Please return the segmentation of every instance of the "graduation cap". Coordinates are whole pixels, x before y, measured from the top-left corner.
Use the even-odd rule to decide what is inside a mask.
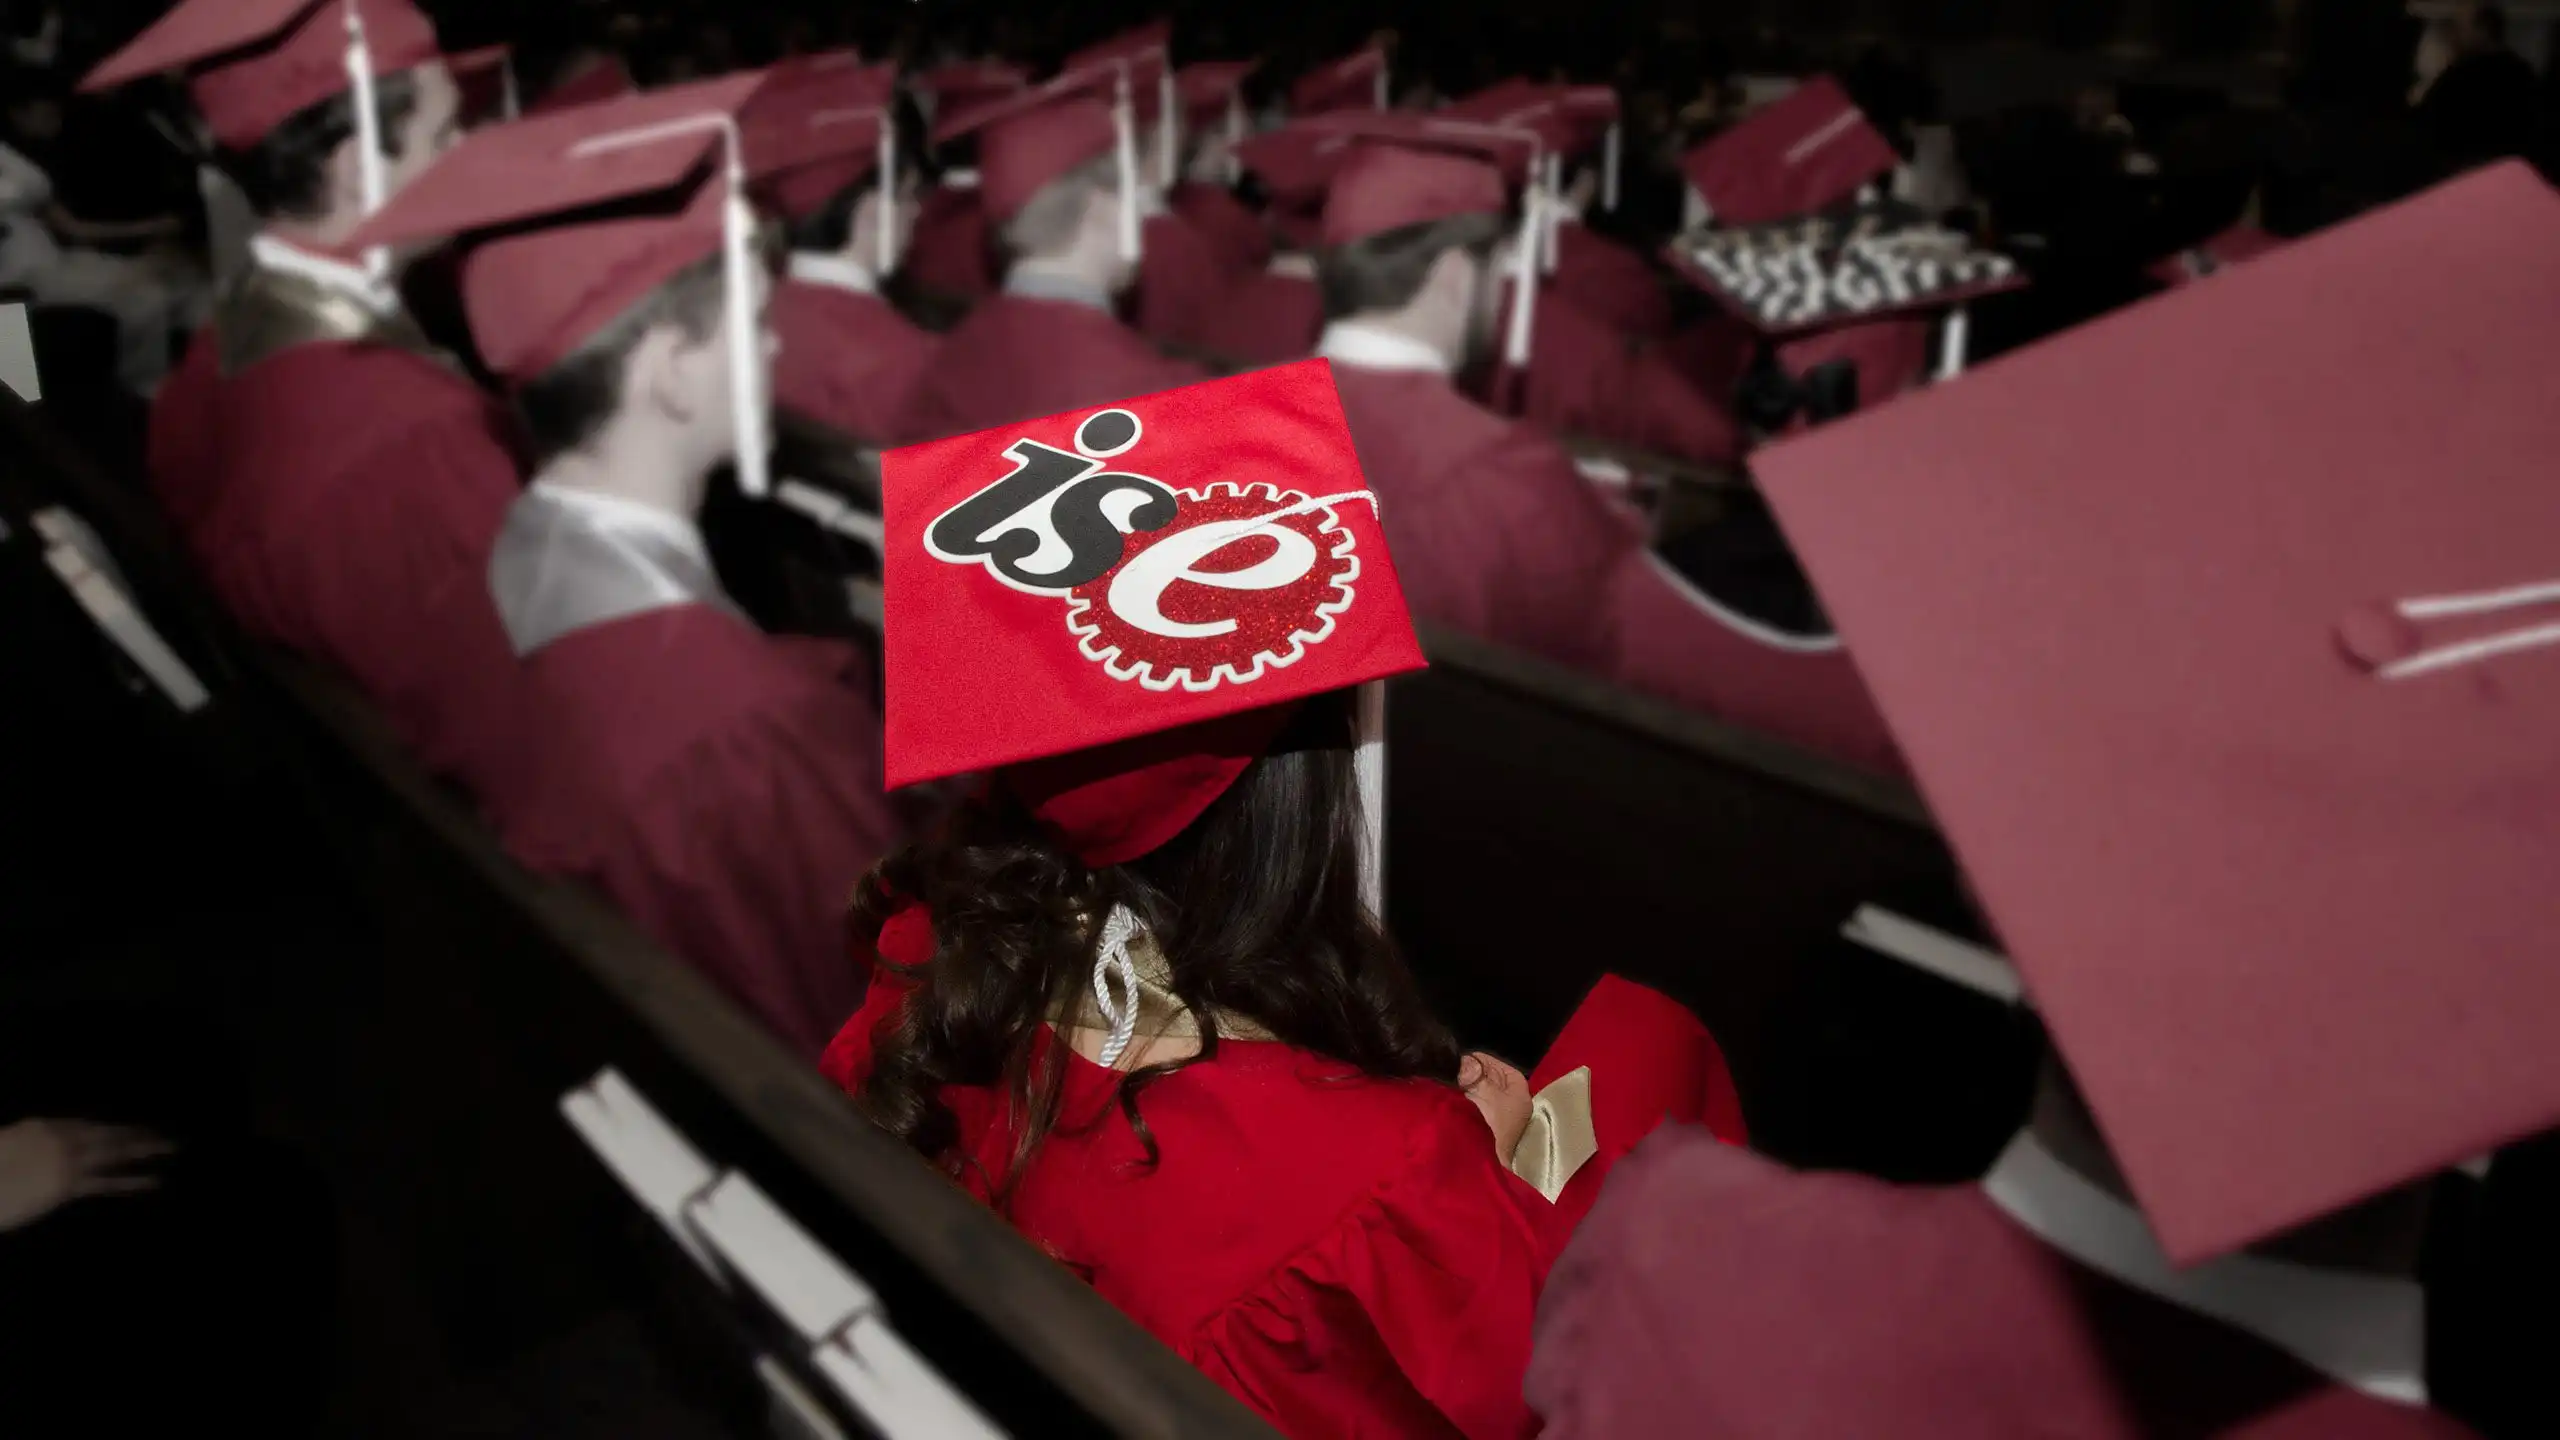
[[[620,58],[600,55],[566,79],[559,82],[523,109],[526,115],[551,114],[636,94],[639,88]]]
[[[441,59],[432,23],[408,0],[182,0],[167,14],[90,72],[79,87],[84,92],[102,91],[155,75],[181,73],[206,125],[221,146],[235,150],[251,149],[292,116],[342,95],[353,95],[362,199],[368,212],[381,206],[387,189],[384,146],[375,94],[376,79]]]
[[[997,60],[962,60],[935,66],[909,77],[919,97],[937,109],[962,108],[1030,88],[1030,76],[1021,67]]]
[[[1044,188],[1107,152],[1116,155],[1119,186],[1119,236],[1123,258],[1135,262],[1141,254],[1136,115],[1127,89],[1116,64],[1066,72],[1039,86],[956,112],[935,125],[936,144],[977,136],[981,202],[989,219],[1001,225],[1016,215]]]
[[[512,120],[520,117],[522,105],[510,47],[503,44],[448,55],[445,61],[461,93],[463,113],[474,123],[489,119]]]
[[[1752,225],[1798,216],[1842,202],[1893,170],[1900,158],[1884,135],[1878,132],[1834,79],[1816,75],[1773,103],[1692,149],[1682,160],[1683,171],[1716,220],[1727,225]]]
[[[1753,465],[2167,1253],[2187,1264],[2254,1242],[2560,1122],[2559,810],[2560,626],[2551,471],[2560,436],[2549,376],[2560,363],[2560,199],[2521,163],[2476,173],[1992,363],[1964,379],[1762,451]]]
[[[841,51],[784,61],[773,68],[749,109],[745,130],[749,164],[766,196],[781,213],[799,220],[820,211],[839,194],[876,173],[884,195],[897,193],[898,158],[894,113],[898,78],[894,64],[864,65],[856,52]],[[899,242],[894,205],[883,206],[875,265],[883,276],[896,269]]]
[[[1520,185],[1523,202],[1514,252],[1513,298],[1505,330],[1504,363],[1516,369],[1527,366],[1531,354],[1544,209],[1536,179],[1542,170],[1543,142],[1537,131],[1426,115],[1391,112],[1321,118],[1308,124],[1347,134],[1355,144],[1335,169],[1319,232],[1324,246],[1342,246],[1402,228],[1468,215],[1508,216],[1510,187]]]
[[[514,383],[537,378],[655,289],[709,256],[722,255],[741,489],[760,498],[768,483],[763,332],[754,302],[757,234],[740,118],[766,77],[750,73],[638,95],[474,132],[347,239],[349,249],[480,234],[462,266],[461,290],[473,337],[490,368]]]
[[[1159,21],[1137,28],[1072,54],[1062,67],[1062,73],[1078,73],[1107,68],[1114,76],[1118,101],[1129,104],[1142,119],[1151,117],[1157,128],[1159,174],[1157,184],[1168,189],[1176,182],[1182,118],[1177,82],[1171,60],[1171,21]]]
[[[1384,111],[1391,107],[1390,55],[1383,44],[1373,43],[1348,56],[1321,64],[1299,77],[1288,94],[1291,114],[1303,118],[1345,109],[1362,108]]]
[[[1118,865],[1156,849],[1196,819],[1272,741],[1296,701],[1422,668],[1423,657],[1327,363],[1316,359],[888,452],[884,459],[886,782],[893,788],[958,773],[992,771],[1087,866]],[[1382,814],[1382,709],[1364,705],[1362,775],[1372,827]]]
[[[1760,334],[1772,337],[1798,336],[1896,316],[1953,307],[1983,295],[2022,286],[2026,277],[2015,261],[1897,201],[1881,201],[1769,224],[1690,232],[1674,241],[1666,253],[1676,270]]]

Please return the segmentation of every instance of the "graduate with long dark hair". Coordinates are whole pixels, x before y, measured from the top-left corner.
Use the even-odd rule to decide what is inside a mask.
[[[992,780],[944,831],[885,862],[858,903],[879,962],[867,1002],[829,1051],[825,1067],[864,1109],[1230,1391],[1292,1435],[1524,1435],[1536,1425],[1521,1398],[1531,1315],[1550,1263],[1611,1162],[1667,1116],[1741,1136],[1729,1075],[1702,1025],[1667,999],[1617,979],[1602,982],[1533,1076],[1462,1048],[1432,1014],[1376,915],[1377,715],[1357,689],[1422,663],[1326,365],[1310,362],[900,451],[888,457],[887,727],[891,783],[977,770]]]

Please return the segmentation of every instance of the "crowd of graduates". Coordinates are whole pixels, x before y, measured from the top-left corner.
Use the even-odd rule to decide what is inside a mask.
[[[2392,131],[2099,86],[2064,107],[1946,122],[1921,70],[1870,48],[1824,68],[1770,40],[1625,48],[1605,25],[1476,37],[1467,25],[974,10],[183,0],[173,6],[14,7],[0,280],[43,309],[95,312],[101,416],[86,438],[131,465],[231,623],[350,685],[531,871],[593,885],[905,1142],[1288,1435],[2457,1435],[2484,1419],[2431,1406],[2419,1256],[2432,1176],[2560,1119],[2532,945],[2549,824],[2478,796],[2547,782],[2528,739],[2551,697],[2529,457],[2546,455],[2560,201],[2525,163],[2547,136],[2547,89],[2476,6],[2433,35]],[[1666,996],[1605,979],[1535,1065],[1464,1051],[1429,1009],[1380,921],[1380,685],[1420,667],[1432,626],[1922,789],[2054,1037],[2034,1117],[1981,1185],[1917,1191],[1761,1161],[1714,1038]],[[789,635],[721,519],[753,512],[849,545],[841,628]],[[71,1194],[112,1194],[156,1142],[63,1121],[47,1133]],[[2417,438],[2392,419],[2414,407],[2468,418]],[[106,199],[88,169],[143,155]]]

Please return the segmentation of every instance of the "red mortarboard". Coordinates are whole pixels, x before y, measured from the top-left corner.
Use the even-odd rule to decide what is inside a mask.
[[[1078,74],[1105,69],[1123,81],[1137,122],[1157,126],[1159,151],[1157,183],[1169,189],[1176,180],[1182,118],[1171,58],[1172,22],[1158,21],[1134,29],[1069,56],[1060,73]]]
[[[1106,70],[1067,73],[1037,87],[964,109],[942,119],[933,131],[936,144],[977,135],[981,201],[990,218],[1000,224],[1018,214],[1042,188],[1112,150],[1118,137],[1112,107],[1100,94],[1107,94],[1112,77]]]
[[[1894,169],[1900,157],[1833,79],[1816,75],[1779,100],[1687,153],[1682,168],[1719,223],[1730,225],[1756,224],[1802,215],[1840,202]]]
[[[1384,48],[1373,44],[1347,57],[1321,64],[1300,77],[1291,88],[1288,101],[1293,115],[1303,118],[1331,111],[1354,108],[1381,110],[1388,109],[1389,56]]]
[[[1200,62],[1185,66],[1176,72],[1176,84],[1181,106],[1187,120],[1196,127],[1222,122],[1240,98],[1243,82],[1260,67],[1260,60]]]
[[[619,57],[601,56],[582,68],[574,75],[555,85],[524,109],[527,116],[557,113],[635,94],[639,89]]]
[[[976,60],[954,62],[938,66],[914,76],[912,82],[918,90],[946,106],[961,107],[992,97],[1009,94],[1029,88],[1029,75],[1019,67],[999,61]]]
[[[1262,751],[1290,702],[1420,668],[1424,662],[1326,362],[1308,361],[890,452],[884,460],[886,759],[890,786],[997,768],[1088,865],[1117,864],[1152,850],[1186,826]]]
[[[1265,190],[1275,202],[1291,205],[1320,205],[1341,167],[1356,153],[1353,135],[1339,126],[1321,121],[1300,121],[1249,136],[1237,144],[1234,151],[1241,165],[1259,177]]]
[[[536,378],[658,286],[721,248],[724,192],[716,166],[723,140],[717,128],[676,129],[691,119],[737,116],[765,80],[762,74],[745,74],[638,95],[474,132],[349,238],[349,250],[501,229],[518,230],[476,246],[463,265],[463,294],[474,338],[491,369],[514,381]],[[663,196],[667,203],[650,214],[580,219],[595,207]],[[662,127],[669,132],[643,143],[617,143]]]
[[[843,51],[785,61],[775,66],[746,116],[745,133],[749,162],[770,202],[785,215],[797,219],[816,213],[841,192],[881,169],[895,172],[895,127],[891,117],[898,73],[892,63],[865,67],[855,52]]]
[[[1753,464],[2165,1247],[2182,1264],[2248,1244],[2560,1121],[2560,883],[2560,648],[2552,465],[2560,435],[2550,376],[2560,363],[2560,196],[2510,162],[1990,364],[1962,379],[1763,451]]]
[[[409,0],[184,0],[93,71],[81,82],[83,91],[103,90],[162,73],[185,71],[193,100],[218,143],[233,150],[251,148],[292,115],[349,92],[352,86],[348,62],[350,11],[360,18],[373,75],[390,75],[440,58],[433,26]]]

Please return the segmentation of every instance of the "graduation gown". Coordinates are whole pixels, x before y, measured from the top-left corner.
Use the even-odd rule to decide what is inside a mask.
[[[1364,470],[1377,490],[1409,603],[1427,618],[1885,773],[1900,769],[1890,739],[1839,645],[1782,643],[1707,602],[1663,567],[1554,442],[1528,426],[1502,419],[1469,401],[1436,373],[1335,364],[1334,373]]]
[[[1321,295],[1313,282],[1297,277],[1229,270],[1211,241],[1183,216],[1168,213],[1147,219],[1135,308],[1135,328],[1160,343],[1247,365],[1272,364],[1306,356],[1323,323]]]
[[[252,266],[231,289],[152,408],[147,461],[154,490],[214,593],[247,634],[314,658],[351,680],[427,765],[479,794],[503,785],[516,751],[515,662],[485,591],[490,547],[522,481],[495,404],[430,347],[401,313],[371,313],[306,278]]]
[[[902,273],[919,291],[964,302],[992,294],[997,285],[989,250],[989,224],[977,191],[943,186],[928,192],[919,205],[902,265]]]
[[[1668,338],[1675,330],[1675,317],[1665,278],[1643,253],[1569,218],[1557,227],[1557,266],[1547,280],[1550,289],[1623,334],[1650,339]]]
[[[781,344],[773,369],[776,401],[859,440],[885,445],[901,444],[916,389],[939,346],[939,338],[921,329],[875,293],[836,277],[835,265],[854,268],[832,258],[794,257],[791,275],[779,287],[772,303],[772,322]]]
[[[1168,206],[1208,242],[1220,265],[1234,277],[1262,272],[1275,250],[1272,235],[1259,216],[1225,186],[1186,181],[1172,188],[1167,197]]]
[[[1680,1434],[1706,1440],[1815,1436],[2151,1440],[2155,1437],[2244,1437],[2248,1440],[2436,1440],[2470,1433],[2448,1417],[2341,1383],[2315,1366],[2353,1357],[2375,1390],[2405,1389],[2408,1363],[2388,1364],[2398,1332],[2422,1329],[2382,1282],[2241,1257],[2205,1280],[2231,1318],[2217,1318],[2064,1253],[2011,1217],[1984,1187],[1904,1188],[1848,1174],[1798,1174],[1694,1132],[1665,1128],[1613,1170],[1608,1190],[1571,1242],[1542,1304],[1528,1391],[1553,1440]],[[2062,1222],[2135,1253],[2149,1241],[2139,1216],[2122,1206],[2113,1218],[2091,1211]],[[2015,1146],[1992,1177],[2035,1173]]]
[[[1712,402],[1667,359],[1598,319],[1550,286],[1540,293],[1527,375],[1507,383],[1520,398],[1521,417],[1552,431],[1591,436],[1674,458],[1709,464],[1728,464],[1739,458],[1742,432],[1734,417]],[[1506,285],[1503,302],[1506,315],[1510,290]]]
[[[1587,1202],[1572,1187],[1598,1191],[1624,1129],[1575,1171],[1560,1204],[1502,1162],[1480,1112],[1451,1084],[1363,1079],[1347,1066],[1273,1040],[1249,1022],[1221,1016],[1218,1052],[1150,1084],[1139,1103],[1159,1156],[1155,1165],[1118,1108],[1119,1075],[1082,1058],[1044,1025],[1033,1044],[1065,1066],[1061,1116],[1005,1199],[1010,1222],[1208,1376],[1291,1437],[1529,1437],[1538,1428],[1521,1397],[1532,1315],[1547,1269]],[[1732,1107],[1729,1078],[1696,1021],[1641,987],[1606,981],[1538,1070],[1541,1077],[1587,1070],[1596,1121],[1630,1128]],[[959,1124],[958,1180],[984,1201],[1010,1169],[1015,1137],[1002,1087],[951,1087],[942,1094]],[[894,1023],[914,982],[882,966],[864,1006],[829,1049],[821,1068],[858,1095],[881,1027]],[[934,943],[925,912],[910,908],[882,929],[880,956],[903,967],[929,963]],[[1182,1011],[1162,985],[1161,961],[1142,954],[1141,1033],[1158,1034]],[[1606,1102],[1614,1075],[1641,1074]]]
[[[858,688],[855,653],[841,644],[767,637],[728,607],[702,559],[651,534],[595,524],[586,513],[537,487],[511,512],[487,581],[523,659],[530,770],[501,830],[510,851],[531,870],[587,881],[801,1052],[814,1057],[862,997],[866,974],[844,945],[843,918],[861,876],[902,837],[882,789],[879,718]]]
[[[904,433],[915,440],[941,438],[1195,383],[1208,377],[1195,367],[1164,355],[1106,310],[1086,303],[1004,292],[985,299],[946,337],[920,383]]]

